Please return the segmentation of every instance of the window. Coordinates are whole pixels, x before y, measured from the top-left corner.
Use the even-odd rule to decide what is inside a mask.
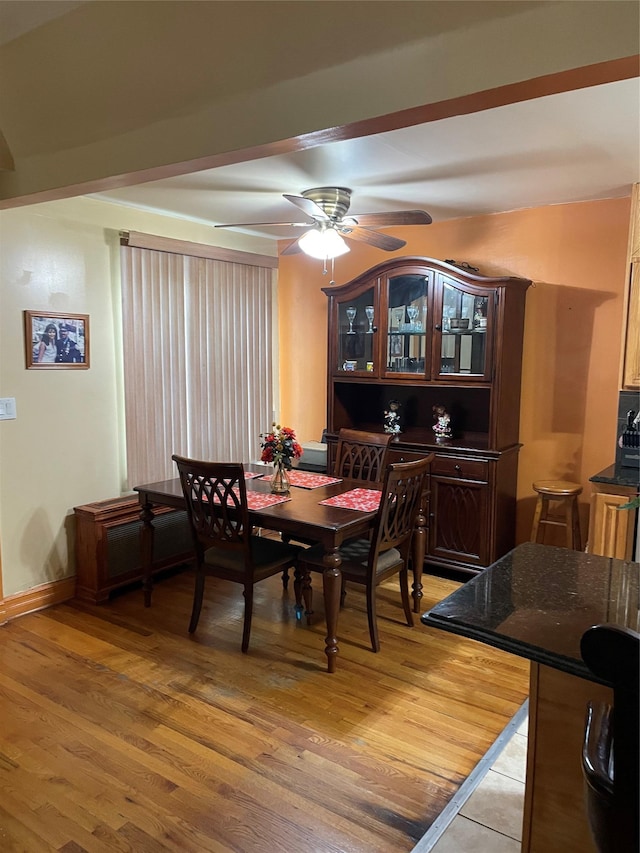
[[[172,453],[203,459],[252,461],[259,457],[259,435],[271,426],[273,418],[272,308],[275,259],[263,258],[264,266],[131,246],[131,234],[127,245],[121,246],[125,397],[128,482],[130,486],[176,477]]]

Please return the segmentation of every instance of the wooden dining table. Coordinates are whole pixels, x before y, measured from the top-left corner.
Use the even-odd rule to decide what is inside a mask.
[[[277,504],[256,509],[249,508],[249,518],[254,527],[279,531],[284,538],[316,541],[324,547],[323,591],[324,595],[326,628],[325,652],[330,674],[335,671],[339,651],[337,634],[342,582],[340,545],[348,539],[367,535],[375,524],[376,510],[368,512],[321,504],[324,500],[364,486],[374,489],[376,485],[342,478],[339,482],[314,488],[291,487],[288,500]],[[147,607],[151,605],[154,538],[154,508],[162,505],[185,510],[185,500],[179,478],[134,486],[141,506],[141,537],[144,603]],[[422,561],[424,554],[424,530],[419,523],[414,538],[414,607],[418,613],[421,594]],[[261,476],[246,480],[247,492],[270,493],[270,483]],[[270,476],[272,469],[255,463],[244,464],[245,471]]]

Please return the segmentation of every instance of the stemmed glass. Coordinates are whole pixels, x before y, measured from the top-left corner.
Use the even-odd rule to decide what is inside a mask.
[[[356,316],[357,311],[355,307],[348,307],[345,312],[349,323],[349,329],[347,334],[355,334],[355,331],[353,329],[353,322]]]
[[[415,306],[407,306],[407,314],[409,318],[411,329],[413,331],[415,331],[415,324],[419,313],[419,309]]]
[[[369,327],[366,334],[373,334],[374,330],[373,328],[374,312],[374,307],[370,305],[365,307],[365,313],[367,318],[369,322]]]

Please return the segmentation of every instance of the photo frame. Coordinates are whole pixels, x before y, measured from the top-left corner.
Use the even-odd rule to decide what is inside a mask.
[[[399,334],[391,334],[389,337],[389,357],[404,357],[404,337]]]
[[[358,332],[351,335],[347,333],[341,335],[341,357],[348,359],[359,359],[364,357],[365,353],[365,336]]]
[[[389,308],[389,330],[392,332],[401,330],[405,322],[406,306],[400,306]]]
[[[35,311],[25,310],[24,317],[26,369],[88,369],[90,364],[89,314],[74,314],[67,312]]]

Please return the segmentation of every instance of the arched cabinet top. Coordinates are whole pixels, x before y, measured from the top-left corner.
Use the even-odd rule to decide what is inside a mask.
[[[531,284],[531,280],[513,276],[486,276],[467,268],[444,261],[422,256],[404,256],[391,258],[366,270],[350,281],[344,284],[325,287],[321,290],[328,296],[334,295],[338,297],[342,293],[370,280],[383,276],[401,275],[409,269],[422,268],[443,274],[452,278],[471,284],[488,287],[505,286],[527,289]]]

